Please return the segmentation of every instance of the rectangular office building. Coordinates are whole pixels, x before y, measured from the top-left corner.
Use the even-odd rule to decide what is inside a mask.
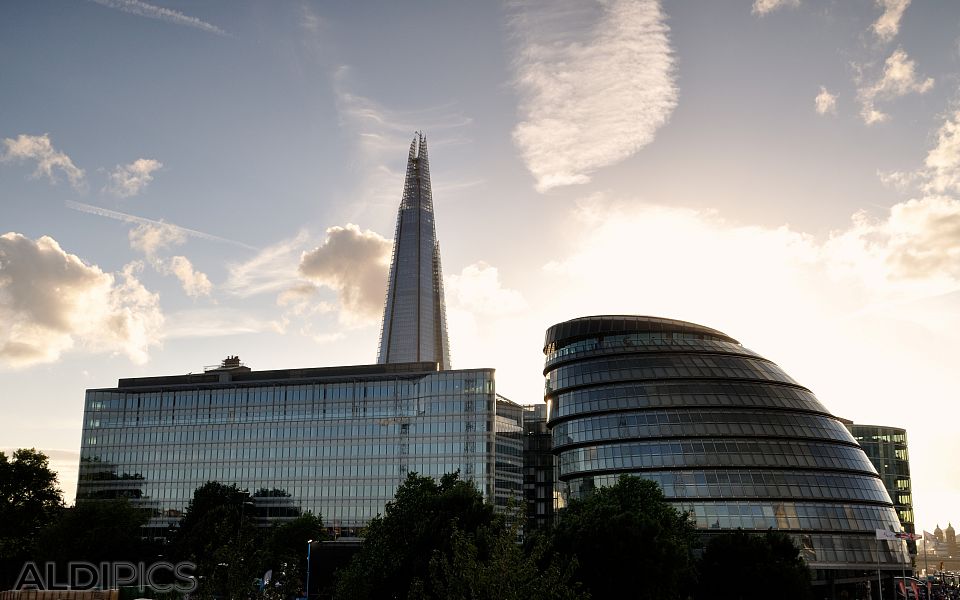
[[[493,369],[438,370],[438,363],[407,363],[265,371],[252,371],[231,356],[218,367],[191,375],[121,379],[116,388],[87,390],[77,501],[125,497],[154,512],[149,526],[158,533],[181,518],[196,488],[211,480],[234,485],[252,492],[257,515],[268,520],[288,518],[309,510],[321,516],[328,527],[350,536],[380,512],[410,471],[437,477],[458,470],[463,479],[473,481],[486,499],[493,502],[504,485],[497,483],[496,465],[500,460],[519,472],[520,456],[497,457],[498,431],[506,430],[498,413]]]

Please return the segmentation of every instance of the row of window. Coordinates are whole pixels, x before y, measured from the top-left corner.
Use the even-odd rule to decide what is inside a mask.
[[[257,403],[240,400],[207,406],[186,406],[178,404],[162,408],[139,406],[105,409],[87,408],[87,420],[95,419],[101,422],[126,425],[142,421],[187,423],[239,419],[253,421],[285,421],[303,419],[398,418],[406,418],[419,415],[444,415],[483,412],[493,413],[493,399],[490,395],[476,394],[467,394],[452,398],[448,396],[431,396],[379,401],[369,400],[342,402],[303,402],[278,405]]]
[[[347,440],[333,444],[316,444],[288,443],[280,446],[269,443],[245,444],[211,444],[180,446],[136,446],[124,445],[99,449],[96,458],[87,459],[92,449],[85,447],[79,470],[100,470],[101,465],[119,465],[128,470],[141,471],[146,468],[168,464],[188,468],[204,462],[224,464],[264,463],[269,466],[279,462],[318,463],[337,461],[345,462],[371,460],[386,460],[401,456],[441,457],[466,453],[487,453],[494,440],[486,436],[474,436],[463,441],[446,441],[433,439],[413,438],[407,444],[389,440]],[[519,456],[519,449],[514,453]]]
[[[215,387],[194,389],[155,391],[117,390],[88,390],[87,395],[87,410],[140,409],[166,409],[176,407],[198,408],[241,404],[274,405],[372,400],[387,401],[391,400],[408,401],[436,396],[459,396],[467,394],[489,395],[494,393],[494,380],[481,372],[433,372],[416,380],[384,380],[349,383],[322,383],[303,385],[287,385],[275,382],[246,386],[236,383],[230,388]]]
[[[548,348],[545,361],[548,366],[556,362],[573,357],[604,353],[648,351],[654,352],[675,351],[699,351],[757,355],[753,352],[722,338],[707,334],[680,332],[641,332],[637,333],[604,336],[574,341],[553,349]]]
[[[889,503],[889,497],[880,480],[874,476],[824,472],[768,471],[761,470],[747,471],[723,470],[633,473],[638,476],[657,482],[667,498],[675,499],[690,498],[779,498],[865,501]],[[569,498],[579,498],[600,487],[613,486],[621,474],[604,474],[572,478],[567,484]]]
[[[828,413],[812,393],[804,389],[787,386],[755,382],[691,381],[682,382],[620,383],[574,390],[557,394],[551,400],[551,420],[583,413],[636,408],[679,407],[767,407]]]
[[[790,530],[813,531],[852,531],[873,532],[878,529],[900,531],[901,525],[894,510],[889,507],[868,505],[839,504],[815,502],[766,502],[758,501],[698,502],[676,501],[672,503],[680,510],[687,512],[695,519],[697,527],[701,529]]]
[[[774,411],[729,409],[725,410],[692,410],[650,411],[601,415],[580,418],[558,424],[553,430],[554,447],[597,441],[636,438],[727,436],[805,437],[816,438],[852,443],[853,439],[846,428],[838,421],[822,416]]]
[[[716,440],[697,440],[666,442],[632,442],[583,447],[562,451],[559,459],[560,477],[568,477],[587,471],[684,467],[778,467],[851,470],[875,474],[875,469],[858,447],[798,440]]]
[[[398,426],[358,425],[340,425],[327,428],[321,427],[268,428],[247,426],[227,427],[153,427],[114,429],[85,429],[83,439],[83,446],[127,446],[215,444],[253,445],[260,443],[270,443],[278,446],[291,441],[314,445],[344,445],[359,440],[393,441],[400,443],[434,440],[445,441],[488,437],[490,433],[487,421],[468,422],[456,425],[442,422],[402,424]]]
[[[561,366],[549,372],[546,380],[547,394],[573,386],[608,383],[614,381],[648,380],[682,378],[726,378],[749,379],[795,384],[797,383],[773,363],[751,358],[717,355],[654,355],[623,358],[594,359]]]
[[[100,445],[152,444],[175,445],[211,442],[244,442],[300,440],[315,444],[322,444],[334,440],[338,443],[359,439],[407,439],[421,437],[439,438],[444,437],[462,438],[464,435],[490,433],[492,424],[486,420],[465,420],[461,419],[410,419],[403,422],[388,420],[344,420],[318,423],[300,422],[286,423],[278,427],[268,427],[252,424],[194,424],[177,427],[172,425],[143,425],[120,428],[116,427],[105,428],[88,425],[84,432],[84,445]]]

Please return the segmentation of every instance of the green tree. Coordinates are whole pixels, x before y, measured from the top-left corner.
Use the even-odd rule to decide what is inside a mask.
[[[541,571],[537,565],[545,558],[539,554],[526,555],[517,543],[517,531],[507,527],[504,518],[496,514],[472,483],[460,480],[458,473],[444,475],[438,482],[432,478],[411,473],[385,508],[385,514],[372,520],[365,533],[363,546],[350,564],[339,572],[335,598],[342,600],[381,598],[454,600],[463,599],[569,599],[580,598],[567,583],[570,574],[548,561],[548,568]]]
[[[527,553],[517,542],[517,530],[496,523],[479,529],[473,537],[457,529],[453,531],[450,553],[435,552],[430,562],[430,586],[420,585],[408,598],[434,598],[438,600],[580,600],[590,597],[571,581],[576,562],[546,557],[546,547],[542,544],[533,545]],[[546,568],[539,567],[542,562]]]
[[[149,519],[149,514],[146,510],[134,507],[126,499],[79,502],[75,507],[61,509],[56,519],[40,533],[35,556],[38,561],[52,561],[63,563],[70,561],[86,561],[95,563],[120,560],[130,561],[153,560],[160,551],[158,546],[141,538],[141,528]]]
[[[698,598],[714,600],[758,600],[774,597],[786,600],[805,600],[811,597],[811,574],[801,555],[801,551],[789,536],[780,532],[769,531],[764,534],[751,534],[741,531],[712,537],[708,543],[701,560]]]
[[[199,598],[225,594],[231,598],[245,598],[253,589],[255,579],[261,575],[261,533],[256,526],[255,508],[251,495],[245,490],[218,482],[208,482],[196,490],[186,512],[180,522],[174,541],[174,550],[180,560],[188,560],[197,564],[197,575],[200,579]]]
[[[391,598],[406,598],[413,582],[418,581],[421,586],[429,580],[429,563],[435,552],[446,553],[450,551],[454,531],[459,530],[470,534],[495,521],[492,506],[486,504],[472,483],[460,480],[458,474],[446,474],[437,482],[432,477],[410,473],[397,490],[394,500],[387,504],[384,515],[373,518],[365,532],[363,546],[349,566],[341,570],[338,579],[336,598],[342,599]]]
[[[615,485],[598,489],[585,498],[572,501],[562,512],[557,523],[547,536],[551,550],[559,555],[577,558],[576,578],[596,598],[628,597],[638,599],[660,599],[677,598],[692,590],[695,569],[692,551],[698,544],[694,525],[689,518],[666,502],[659,486],[652,481],[623,475]]]
[[[62,493],[58,486],[56,473],[50,469],[48,456],[35,449],[18,449],[9,457],[0,451],[0,576],[2,589],[9,589],[17,576],[24,561],[29,558],[33,550],[35,541],[41,530],[54,520],[63,504]]]
[[[308,512],[292,520],[275,524],[271,527],[264,546],[264,554],[261,565],[261,574],[272,571],[272,582],[265,590],[268,597],[289,598],[294,596],[300,597],[304,587],[306,572],[306,562],[307,544],[309,540],[320,541],[326,539],[326,534],[321,518]],[[312,592],[320,589],[321,581],[311,581]]]

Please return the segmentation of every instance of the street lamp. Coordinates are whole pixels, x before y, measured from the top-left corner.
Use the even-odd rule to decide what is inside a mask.
[[[307,558],[306,588],[305,595],[307,600],[309,600],[310,578],[310,572],[311,546],[313,541],[311,538],[307,543],[308,547]]]

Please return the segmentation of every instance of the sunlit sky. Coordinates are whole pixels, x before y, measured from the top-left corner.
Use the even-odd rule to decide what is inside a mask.
[[[524,404],[542,401],[542,333],[552,323],[587,314],[645,314],[688,320],[722,330],[780,365],[840,417],[908,428],[918,529],[960,521],[960,359],[960,4],[952,1],[832,0],[529,2],[286,2],[97,0],[68,2],[13,0],[0,7],[0,448],[37,447],[51,455],[68,502],[74,498],[85,388],[114,387],[119,377],[194,373],[234,353],[255,369],[374,363],[389,255],[408,144],[418,129],[428,136],[454,368],[495,367],[499,393]]]

